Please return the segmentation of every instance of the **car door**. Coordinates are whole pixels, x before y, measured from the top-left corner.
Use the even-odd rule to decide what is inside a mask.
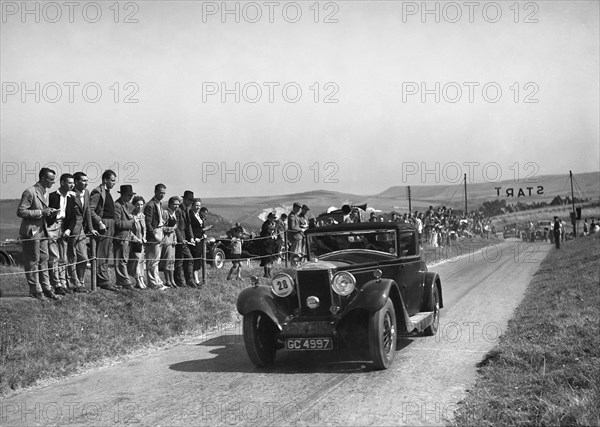
[[[403,266],[399,273],[399,284],[404,290],[405,303],[409,316],[420,312],[422,298],[423,286],[423,271],[421,271],[421,262],[417,242],[416,230],[399,230],[398,246],[399,250],[399,256]]]

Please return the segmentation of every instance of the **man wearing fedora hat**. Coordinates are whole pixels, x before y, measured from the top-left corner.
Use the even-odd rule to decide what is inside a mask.
[[[188,245],[193,241],[193,233],[191,225],[189,209],[194,200],[194,192],[187,189],[182,197],[183,201],[175,212],[178,223],[175,229],[177,241],[175,255],[175,267],[174,276],[175,284],[179,287],[187,286],[191,287],[195,287],[193,276],[193,259],[190,249]]]
[[[129,258],[129,254],[131,235],[135,222],[132,214],[133,208],[130,202],[135,194],[131,185],[120,185],[120,197],[114,202],[115,228],[115,233],[113,245],[113,250],[115,262],[115,267],[116,285],[128,290],[134,290],[133,282],[128,273],[127,265]]]

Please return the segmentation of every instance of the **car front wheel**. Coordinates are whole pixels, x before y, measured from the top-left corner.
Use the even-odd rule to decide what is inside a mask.
[[[389,298],[385,305],[379,310],[371,315],[369,321],[369,347],[371,358],[376,369],[387,369],[392,365],[395,356],[397,335],[397,330],[395,310],[392,302]]]
[[[259,311],[255,311],[243,316],[243,330],[245,346],[248,354],[253,363],[259,367],[263,367],[272,364],[275,358],[277,346],[276,337],[277,327],[273,321],[265,314]]]
[[[220,269],[224,267],[226,257],[224,252],[222,249],[218,248],[213,251],[212,258],[212,264],[216,269]]]

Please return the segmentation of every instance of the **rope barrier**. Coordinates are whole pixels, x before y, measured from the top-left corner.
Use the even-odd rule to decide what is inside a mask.
[[[7,273],[0,273],[0,276],[14,275],[23,274],[30,274],[43,272],[57,270],[57,269],[66,268],[71,266],[75,266],[79,264],[86,263],[87,265],[87,262],[92,261],[91,257],[90,259],[83,261],[79,261],[74,263],[66,264],[62,264],[58,266],[49,267],[45,269],[27,271],[23,271]]]

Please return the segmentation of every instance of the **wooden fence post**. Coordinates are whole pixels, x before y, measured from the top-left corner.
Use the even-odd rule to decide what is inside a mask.
[[[207,277],[206,270],[206,263],[207,265],[206,258],[206,239],[202,239],[202,249],[201,253],[202,261],[202,284],[205,285],[206,283],[206,275]]]
[[[97,282],[96,284],[97,276],[97,270],[96,247],[96,240],[94,236],[90,236],[91,242],[91,274],[91,290],[94,291],[96,290]]]

